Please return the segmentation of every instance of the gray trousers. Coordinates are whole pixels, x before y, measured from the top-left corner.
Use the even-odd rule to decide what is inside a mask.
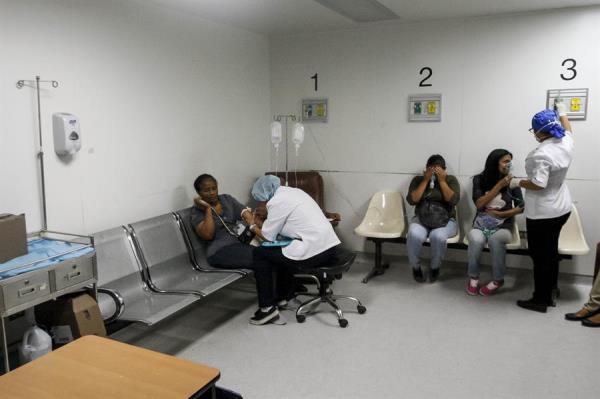
[[[594,283],[590,292],[590,296],[589,300],[584,306],[587,310],[594,311],[600,308],[600,274],[596,279]]]
[[[420,252],[423,244],[429,236],[431,249],[431,258],[430,269],[439,269],[447,248],[447,239],[457,234],[457,224],[454,219],[450,219],[446,226],[435,229],[430,229],[420,224],[418,217],[414,217],[409,227],[407,238],[407,246],[409,262],[412,268],[416,269],[420,268]]]

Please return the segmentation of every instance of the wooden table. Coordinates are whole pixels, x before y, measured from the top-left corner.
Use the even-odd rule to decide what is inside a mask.
[[[51,399],[90,398],[117,398],[121,399],[154,398],[215,398],[215,383],[220,376],[219,370],[214,368],[105,338],[94,336],[85,336],[0,377],[0,398],[22,399],[45,398]]]

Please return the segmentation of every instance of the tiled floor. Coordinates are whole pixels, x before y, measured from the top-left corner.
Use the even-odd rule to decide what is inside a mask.
[[[388,272],[364,285],[360,279],[371,265],[360,262],[334,286],[334,291],[360,297],[369,310],[361,316],[351,306],[347,316],[350,325],[345,329],[340,328],[333,313],[321,313],[308,317],[304,324],[297,323],[292,312],[284,312],[288,325],[251,326],[247,321],[256,308],[252,281],[246,279],[207,298],[197,305],[151,328],[133,325],[114,334],[113,338],[220,368],[222,376],[218,384],[240,392],[246,398],[518,398],[597,398],[597,368],[600,357],[600,329],[591,329],[564,320],[564,313],[578,310],[588,297],[590,278],[579,283],[561,282],[562,297],[557,306],[545,314],[530,312],[516,307],[515,300],[530,297],[531,272],[510,270],[502,293],[490,298],[466,296],[462,265],[445,265],[439,283],[414,283],[405,260],[394,261]]]

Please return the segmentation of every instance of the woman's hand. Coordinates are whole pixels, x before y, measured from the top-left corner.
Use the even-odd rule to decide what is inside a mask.
[[[259,204],[255,209],[253,213],[253,223],[257,225],[260,229],[261,228],[263,223],[267,218],[267,210],[265,206]]]
[[[512,174],[508,174],[499,180],[496,184],[499,190],[510,185],[512,178],[513,180],[513,176]]]
[[[441,167],[437,166],[433,170],[436,175],[439,182],[445,182],[446,180],[447,174],[446,170]]]
[[[211,208],[210,204],[209,204],[205,201],[199,196],[194,198],[194,202],[196,206],[197,206],[204,211],[206,211],[210,209]]]
[[[502,213],[503,212],[495,209],[489,209],[485,212],[492,216],[499,219],[503,218]]]
[[[428,182],[430,181],[432,176],[434,172],[434,168],[432,167],[428,167],[423,171],[424,179],[427,183]]]

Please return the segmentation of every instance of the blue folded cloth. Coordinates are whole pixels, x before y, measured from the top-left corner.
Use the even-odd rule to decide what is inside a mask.
[[[11,277],[24,273],[42,268],[70,259],[79,257],[94,252],[94,248],[81,244],[43,238],[28,240],[28,254],[15,258],[4,263],[0,263],[0,279]]]

